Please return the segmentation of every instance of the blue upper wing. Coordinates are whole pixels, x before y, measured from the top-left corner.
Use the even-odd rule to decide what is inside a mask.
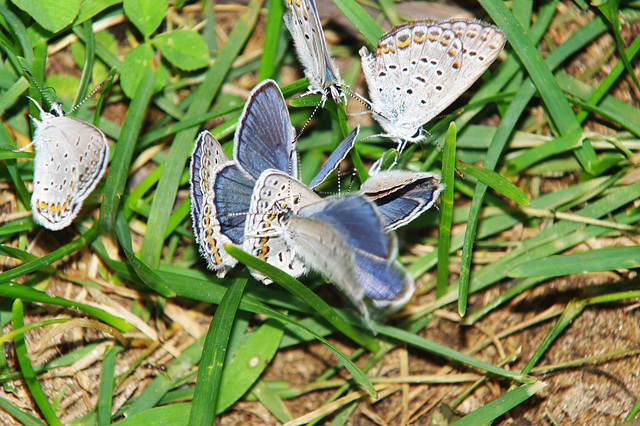
[[[295,130],[292,126],[284,98],[277,84],[272,80],[265,80],[255,87],[246,103],[235,134],[234,145],[234,159],[244,170],[256,180],[265,169],[276,169],[288,173],[295,177],[297,173],[297,159],[294,149]]]
[[[235,244],[241,245],[244,241],[244,232],[246,216],[249,212],[255,180],[232,161],[219,169],[214,179],[214,183],[213,187],[214,193],[214,203],[220,228],[220,232],[226,236]]]
[[[384,222],[377,212],[374,204],[365,197],[358,195],[348,195],[339,197],[335,196],[326,198],[321,201],[302,208],[298,211],[298,215],[324,221],[339,231],[345,242],[355,249],[387,260],[394,248],[392,238],[384,230]]]

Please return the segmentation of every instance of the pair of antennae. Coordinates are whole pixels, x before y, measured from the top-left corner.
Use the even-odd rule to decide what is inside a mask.
[[[366,107],[370,113],[374,111],[370,101],[369,101],[361,95],[351,89],[348,85],[344,84],[339,84],[339,88]],[[294,142],[301,136],[308,125],[320,107],[324,108],[324,105],[329,96],[327,92],[329,89],[322,92],[322,97],[321,102],[316,105],[310,116],[303,125]],[[306,93],[297,97],[295,98],[306,96]]]
[[[103,87],[105,83],[109,81],[114,77],[109,76],[96,86],[91,93],[90,93],[80,102],[69,110],[67,114],[72,112],[79,108],[82,104],[90,98],[99,90]],[[45,91],[38,84],[35,79],[32,75],[27,69],[23,67],[24,72],[32,82],[45,99],[46,99],[50,106],[53,106],[55,102],[52,101],[47,95]],[[54,93],[55,95],[55,89],[50,88]]]

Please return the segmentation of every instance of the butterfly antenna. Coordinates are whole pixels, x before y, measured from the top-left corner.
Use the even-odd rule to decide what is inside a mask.
[[[319,108],[320,108],[321,104],[317,104],[319,105],[316,105],[310,116],[306,121],[302,127],[300,131],[296,137],[294,141],[294,144],[298,139],[303,133],[306,128],[316,113]]]
[[[46,95],[45,91],[39,86],[35,79],[32,75],[27,69],[23,67],[22,69],[26,75],[27,75],[34,85],[51,106],[53,103],[50,98]],[[36,103],[37,104],[38,103],[34,101],[34,103]]]
[[[436,137],[428,131],[423,129],[423,131],[429,138],[433,140],[440,149],[442,151],[443,149]]]
[[[86,101],[91,97],[99,90],[104,86],[104,84],[113,78],[112,76],[108,76],[108,77],[96,86],[91,93],[88,94],[83,100],[73,107],[70,110],[67,114],[71,113],[77,109]]]
[[[361,95],[354,91],[348,86],[344,84],[343,84],[339,86],[341,87],[341,89],[357,101],[361,103],[364,106],[370,111],[374,111],[370,101],[365,98]]]
[[[348,187],[348,191],[346,192],[351,192],[352,188],[353,185],[355,181],[355,177],[357,176],[357,170],[355,167],[352,171],[351,175],[351,179]]]

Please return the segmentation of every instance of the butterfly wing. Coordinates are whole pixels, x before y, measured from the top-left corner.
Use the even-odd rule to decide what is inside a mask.
[[[232,243],[238,246],[242,246],[244,239],[245,220],[250,213],[251,196],[255,185],[255,180],[242,169],[232,160],[218,169],[213,178],[213,206],[219,228],[219,233],[226,238]]]
[[[201,254],[207,262],[209,268],[217,272],[218,276],[222,277],[238,262],[224,251],[223,245],[232,243],[229,239],[220,233],[220,227],[214,202],[214,177],[220,167],[230,162],[220,143],[207,131],[203,131],[198,136],[191,156],[190,177],[191,210],[193,231]]]
[[[292,216],[286,228],[293,245],[300,247],[300,255],[314,267],[333,279],[335,284],[357,305],[367,320],[371,315],[368,305],[373,305],[375,315],[387,313],[389,308],[396,309],[403,305],[414,294],[414,280],[395,259],[397,252],[395,235],[384,232],[384,223],[375,206],[368,198],[357,195],[349,195],[340,197],[328,197],[319,202],[300,209],[297,216]]]
[[[415,292],[415,283],[410,273],[396,260],[391,261],[367,255],[357,251],[355,257],[357,268],[356,270],[358,281],[365,290],[368,300],[373,307],[371,310],[376,316],[381,316],[390,314],[396,311],[408,302]]]
[[[234,158],[238,165],[257,181],[263,171],[269,169],[277,169],[297,177],[297,157],[294,150],[295,130],[292,126],[284,98],[277,84],[272,80],[264,80],[253,89],[246,103],[235,133],[234,146]]]
[[[36,152],[34,160],[34,189],[31,202],[34,221],[51,230],[60,230],[69,225],[81,209],[83,202],[94,189],[105,171],[108,159],[108,142],[103,133],[93,125],[77,119],[64,116],[56,117],[50,114],[44,113],[34,135],[34,145]]]
[[[309,187],[313,189],[320,185],[328,176],[332,171],[336,169],[339,165],[346,157],[346,156],[353,147],[359,131],[359,126],[351,132],[340,144],[334,151],[323,165],[317,174],[313,179],[309,185]]]
[[[364,47],[360,53],[374,111],[374,116],[389,135],[411,141],[420,140],[420,127],[440,113],[472,85],[497,57],[505,42],[504,34],[494,26],[478,21],[458,19],[436,23],[424,21],[411,22],[398,26],[380,38],[375,59]]]
[[[424,172],[415,172],[400,170],[390,170],[380,172],[369,177],[361,187],[359,193],[367,196],[374,201],[386,224],[385,229],[391,231],[405,225],[433,206],[444,187],[440,182],[440,175]]]
[[[338,69],[330,56],[314,0],[288,0],[289,12],[285,16],[285,22],[292,36],[299,59],[304,68],[304,72],[310,83],[308,92],[323,94],[323,102],[329,93],[336,102],[341,102],[341,94],[340,87],[342,83]]]
[[[245,239],[243,247],[245,251],[286,272],[295,277],[304,274],[307,270],[304,264],[287,245],[282,237],[283,221],[288,214],[296,211],[303,206],[317,201],[319,197],[303,184],[282,171],[270,169],[265,171],[257,181],[251,198],[250,214],[247,218],[245,228]],[[271,280],[257,271],[251,271],[254,277],[268,284]]]

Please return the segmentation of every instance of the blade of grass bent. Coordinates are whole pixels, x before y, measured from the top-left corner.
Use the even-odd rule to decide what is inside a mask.
[[[504,377],[520,381],[532,381],[523,374],[513,372],[476,359],[470,356],[434,342],[430,341],[410,332],[397,328],[376,323],[373,327],[375,331],[381,334],[401,341],[413,346],[467,365]]]
[[[167,226],[177,191],[180,177],[185,167],[186,162],[193,148],[194,141],[198,128],[194,127],[182,131],[177,134],[171,146],[168,156],[171,160],[166,162],[164,172],[159,181],[154,197],[147,225],[147,229],[140,254],[140,259],[152,268],[158,266],[163,246]],[[248,5],[249,11],[238,20],[227,41],[220,51],[213,66],[206,72],[204,80],[197,90],[193,100],[185,115],[187,119],[208,109],[212,101],[218,92],[233,62],[241,50],[256,24],[262,0],[252,0]]]
[[[163,279],[150,268],[142,262],[134,255],[132,245],[129,226],[122,212],[118,212],[115,230],[117,238],[123,251],[133,270],[144,284],[164,297],[168,298],[176,296],[175,292],[167,286]]]
[[[97,234],[97,225],[94,224],[94,226],[75,240],[38,259],[12,269],[0,274],[0,284],[4,283],[24,275],[41,269],[46,266],[50,265],[68,255],[78,250],[88,244],[96,238]]]
[[[375,341],[357,330],[353,326],[337,315],[335,311],[313,292],[297,280],[279,269],[256,258],[233,246],[225,246],[225,250],[232,256],[244,264],[258,270],[289,291],[308,303],[312,307],[326,320],[346,336],[353,340],[360,345],[373,352],[378,351],[378,346]]]
[[[44,292],[19,284],[8,283],[0,285],[0,296],[7,297],[13,299],[20,299],[49,305],[62,306],[79,310],[93,316],[99,320],[112,326],[122,332],[126,332],[135,328],[133,326],[122,319],[91,306],[65,299],[61,297],[54,297],[50,296]]]

